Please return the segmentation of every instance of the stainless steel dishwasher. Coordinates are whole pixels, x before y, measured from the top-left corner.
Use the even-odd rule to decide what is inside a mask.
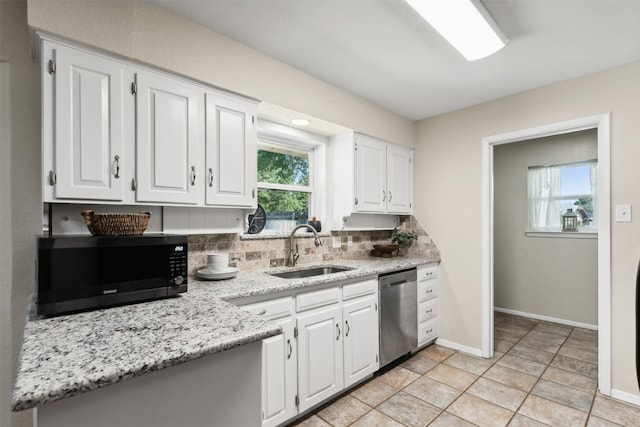
[[[416,268],[384,274],[379,276],[379,290],[380,308],[379,312],[380,346],[380,368],[417,348],[417,277]]]

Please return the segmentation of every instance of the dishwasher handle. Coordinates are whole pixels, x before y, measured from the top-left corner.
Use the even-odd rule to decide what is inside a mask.
[[[379,289],[385,289],[394,286],[400,285],[417,283],[417,281],[397,280],[399,281],[381,281],[379,284]]]
[[[405,270],[382,275],[379,278],[379,289],[387,288],[388,287],[406,283],[417,282],[417,272],[415,267],[411,269]]]

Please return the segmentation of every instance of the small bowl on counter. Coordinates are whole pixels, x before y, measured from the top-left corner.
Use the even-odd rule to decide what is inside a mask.
[[[380,257],[385,258],[389,258],[393,257],[393,253],[397,250],[399,246],[396,244],[377,244],[373,245],[373,247],[378,253]]]

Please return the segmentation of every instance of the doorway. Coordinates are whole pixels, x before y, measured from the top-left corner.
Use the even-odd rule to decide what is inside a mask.
[[[482,141],[482,204],[482,263],[483,267],[482,288],[482,357],[493,357],[494,291],[494,189],[493,173],[494,167],[494,146],[591,129],[597,130],[598,173],[598,211],[600,215],[598,237],[598,331],[599,335],[598,352],[598,385],[601,393],[609,396],[611,392],[611,289],[610,182],[610,114],[607,113],[573,120],[486,137]]]

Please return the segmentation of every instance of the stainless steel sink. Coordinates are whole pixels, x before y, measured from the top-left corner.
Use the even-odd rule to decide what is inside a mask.
[[[332,274],[352,270],[352,268],[346,267],[330,266],[325,267],[317,267],[305,269],[290,271],[283,272],[279,273],[269,273],[270,275],[282,278],[302,278]]]

